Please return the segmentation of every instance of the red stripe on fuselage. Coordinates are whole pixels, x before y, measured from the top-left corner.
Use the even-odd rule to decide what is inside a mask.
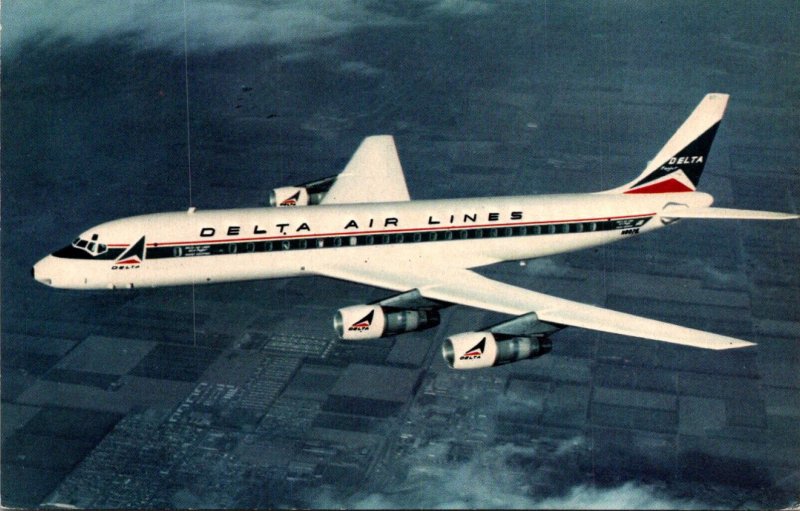
[[[294,235],[270,236],[243,238],[230,238],[215,240],[183,241],[176,241],[148,243],[147,247],[158,247],[180,245],[201,245],[253,241],[262,241],[326,237],[386,234],[448,230],[455,230],[485,228],[495,228],[521,226],[529,226],[598,221],[606,221],[632,218],[651,217],[656,214],[652,212],[643,214],[605,217],[562,220],[554,220],[535,222],[524,222],[495,224],[472,224],[456,226],[442,226],[386,230],[356,231]]]

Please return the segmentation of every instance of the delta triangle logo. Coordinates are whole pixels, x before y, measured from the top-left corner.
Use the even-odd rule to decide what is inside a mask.
[[[470,349],[462,356],[461,355],[460,360],[471,360],[480,359],[484,351],[486,343],[486,337],[483,337],[480,342]]]
[[[132,245],[121,255],[117,259],[112,269],[127,269],[138,268],[145,257],[145,238],[144,236],[138,241]]]
[[[279,206],[296,206],[300,195],[300,191],[297,191],[295,194],[282,201]]]
[[[374,316],[374,310],[372,310],[364,317],[358,321],[352,324],[348,329],[350,331],[355,331],[359,332],[364,331],[369,329],[372,323]]]

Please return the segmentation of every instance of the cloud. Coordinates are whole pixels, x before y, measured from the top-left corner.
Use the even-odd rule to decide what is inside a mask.
[[[303,507],[319,508],[388,509],[457,509],[707,509],[719,507],[741,506],[743,496],[753,492],[743,488],[739,494],[731,487],[680,480],[651,484],[658,479],[618,481],[613,485],[596,484],[589,472],[588,459],[604,455],[584,434],[559,439],[545,434],[540,437],[534,435],[522,440],[504,440],[515,423],[526,423],[547,405],[547,397],[507,390],[474,404],[469,413],[471,420],[451,422],[446,429],[420,425],[389,464],[392,477],[379,478],[380,482],[367,480],[355,493],[334,486],[314,489],[305,496]],[[425,410],[418,410],[411,416],[424,421]],[[636,457],[638,448],[632,445],[630,455]],[[600,480],[608,480],[596,472]]]
[[[186,40],[192,51],[213,51],[254,44],[283,45],[303,45],[366,28],[403,25],[422,21],[418,18],[403,18],[403,9],[390,9],[380,2],[313,0],[282,0],[257,2],[249,0],[133,0],[18,0],[3,4],[3,49],[14,55],[24,47],[92,43],[105,40],[129,40],[143,48],[166,48],[176,53],[182,53],[184,46],[184,25],[188,27]],[[479,0],[441,0],[433,2],[418,0],[405,5],[412,12],[420,5],[429,18],[443,16],[469,16],[489,13],[494,7]]]
[[[661,495],[659,491],[650,485],[638,485],[632,481],[614,488],[604,489],[583,485],[572,488],[566,495],[553,498],[547,498],[537,501],[534,507],[544,509],[709,509],[708,504],[692,500],[676,499]]]
[[[449,447],[446,441],[427,446],[412,453],[404,462],[409,464],[408,476],[398,490],[390,492],[362,492],[351,495],[339,495],[333,490],[316,491],[307,504],[312,507],[368,509],[409,508],[436,508],[578,509],[709,509],[709,503],[696,499],[673,498],[655,486],[629,482],[610,488],[603,488],[584,483],[564,484],[576,475],[570,472],[568,459],[575,454],[575,450],[585,448],[585,441],[581,436],[563,441],[545,457],[536,447],[504,444],[474,451],[474,455],[464,463],[446,462]],[[532,460],[543,465],[532,468],[525,463],[519,463],[519,459]],[[549,495],[539,495],[543,487]]]
[[[492,443],[497,425],[497,412],[505,412],[511,400],[502,397],[481,411],[486,412],[487,422],[472,426],[491,440],[465,444],[463,432],[454,431],[452,436],[441,437],[407,453],[395,462],[402,464],[405,470],[405,479],[380,491],[366,490],[349,495],[333,488],[317,489],[308,496],[307,505],[313,508],[344,509],[454,509],[459,508],[490,509],[708,509],[714,506],[697,496],[690,499],[671,496],[659,487],[630,481],[613,487],[598,487],[586,482],[586,475],[576,467],[576,460],[590,448],[584,436],[580,435],[553,443],[550,438],[538,443],[535,439],[523,445],[512,443]],[[467,451],[453,450],[454,446],[462,448],[466,445]],[[531,402],[527,406],[538,406],[539,402]]]
[[[432,12],[451,15],[465,16],[466,15],[479,15],[486,14],[492,11],[496,4],[492,4],[484,1],[476,0],[438,0],[431,5],[429,9]]]
[[[193,51],[209,51],[251,44],[287,44],[308,42],[344,34],[363,27],[398,25],[405,21],[357,2],[318,0],[258,2],[240,0],[186,0],[187,41]],[[176,52],[183,52],[184,28],[184,0],[72,0],[68,2],[53,2],[49,0],[24,0],[4,5],[3,28],[4,50],[18,51],[24,44],[46,45],[67,42],[87,44],[106,39],[132,38],[145,47],[167,47]]]
[[[366,76],[377,76],[383,74],[383,71],[364,62],[358,61],[345,61],[340,66],[340,70],[346,72]]]

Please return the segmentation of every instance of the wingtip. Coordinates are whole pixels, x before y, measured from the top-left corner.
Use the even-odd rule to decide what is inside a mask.
[[[752,342],[733,338],[728,338],[727,344],[719,345],[716,349],[720,350],[737,349],[750,347],[757,346],[757,343]]]
[[[714,100],[727,101],[730,97],[730,95],[726,93],[718,92],[713,92],[706,94],[705,98],[712,100]]]

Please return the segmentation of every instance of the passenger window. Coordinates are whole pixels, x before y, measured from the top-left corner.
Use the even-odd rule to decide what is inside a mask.
[[[390,235],[382,235],[382,243],[384,244],[388,244],[391,242]]]
[[[228,251],[230,254],[234,254],[237,253],[238,249],[238,248],[237,244],[233,243],[232,243],[228,245]]]
[[[268,241],[264,243],[264,247],[265,251],[269,252],[273,251],[274,247],[273,248],[273,243],[269,241]]]
[[[493,237],[497,237],[497,229],[495,228],[491,228],[489,231],[489,236],[495,238]]]
[[[518,228],[518,235],[523,236],[525,236],[527,233],[527,227],[523,226],[522,226]]]
[[[183,252],[182,247],[173,247],[173,257],[181,257]]]
[[[570,225],[568,224],[562,224],[561,228],[561,232],[564,233],[568,233],[570,229]]]
[[[254,252],[255,250],[255,244],[251,242],[246,244],[246,248],[247,252]]]
[[[575,232],[579,232],[577,233],[583,232],[584,228],[583,224],[579,223],[578,224],[574,224],[575,230]]]
[[[351,236],[350,238],[349,236],[349,245],[352,246],[356,246],[357,244],[357,239],[355,236]]]
[[[374,243],[374,238],[372,235],[370,235],[365,238],[366,245],[373,245]]]
[[[462,239],[467,239],[468,235],[468,232],[465,230],[460,230],[459,233],[459,238]]]
[[[316,242],[316,247],[319,248],[323,248],[324,246],[324,240],[322,239],[317,239]]]
[[[335,238],[333,243],[335,247],[341,247],[342,243],[342,238],[338,237]]]
[[[504,236],[511,236],[512,234],[512,228],[509,227],[504,229]]]
[[[429,241],[436,241],[438,237],[438,233],[436,232],[430,232],[428,236]]]
[[[537,235],[541,234],[541,226],[537,225],[532,227],[532,233],[533,235]]]
[[[446,240],[452,240],[453,236],[453,232],[451,231],[446,231],[444,234],[445,241]]]
[[[551,224],[551,225],[548,226],[547,231],[550,234],[552,234],[556,232],[556,226]]]
[[[420,242],[422,239],[422,234],[420,233],[414,233],[413,236],[413,242]]]
[[[404,236],[402,233],[394,235],[394,239],[395,243],[403,243],[405,239],[404,240]]]
[[[301,249],[306,249],[307,247],[307,241],[306,239],[302,239],[298,241],[298,248]]]
[[[589,231],[593,231],[592,232],[596,231],[597,227],[597,225],[595,222],[591,222],[590,224],[589,222]]]
[[[483,230],[481,229],[476,229],[474,232],[474,238],[482,238],[483,236]]]

